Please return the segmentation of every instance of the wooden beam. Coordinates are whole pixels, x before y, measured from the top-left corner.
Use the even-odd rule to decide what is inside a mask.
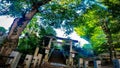
[[[52,41],[53,43],[57,43],[61,44],[70,45],[70,43],[59,42],[57,41]]]
[[[65,40],[71,41],[75,43],[79,42],[77,41],[79,40],[68,39],[70,38],[65,38],[54,36],[45,36],[47,37],[56,39]]]

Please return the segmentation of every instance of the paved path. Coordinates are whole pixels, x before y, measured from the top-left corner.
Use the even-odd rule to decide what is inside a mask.
[[[101,68],[113,68],[113,66],[111,65],[107,65],[109,66],[101,66]],[[87,67],[90,68],[94,68],[92,65],[91,67]]]

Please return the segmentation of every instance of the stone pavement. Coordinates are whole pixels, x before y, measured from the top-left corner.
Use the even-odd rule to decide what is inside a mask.
[[[101,66],[101,68],[115,68],[111,65],[107,65],[105,66]],[[89,66],[91,67],[87,67],[90,68],[95,68],[93,66]]]
[[[49,63],[43,63],[41,66],[41,68],[69,68],[64,65],[60,64],[56,64],[52,63],[53,64]]]

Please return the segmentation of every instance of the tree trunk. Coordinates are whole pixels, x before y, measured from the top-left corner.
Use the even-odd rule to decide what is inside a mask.
[[[11,52],[11,50],[12,52],[14,48],[15,50],[18,44],[19,37],[22,32],[33,17],[37,12],[39,7],[40,6],[41,6],[49,2],[50,1],[52,0],[43,0],[45,1],[41,1],[39,2],[33,3],[32,10],[25,14],[22,18],[18,18],[14,19],[13,23],[12,24],[7,37],[5,41],[4,42],[4,43],[0,52],[1,55],[5,56],[9,56]]]
[[[112,44],[113,42],[111,32],[109,27],[108,26],[108,22],[106,21],[104,21],[102,25],[102,28],[104,32],[106,35],[108,48],[110,56],[110,62],[112,62],[112,60],[116,58],[115,50],[113,45]]]

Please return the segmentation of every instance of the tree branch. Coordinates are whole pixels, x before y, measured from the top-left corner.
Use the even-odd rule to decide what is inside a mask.
[[[37,2],[33,4],[33,6],[32,6],[32,10],[27,13],[22,18],[17,18],[17,20],[14,21],[13,24],[11,25],[11,28],[8,35],[8,39],[18,39],[23,30],[24,30],[24,28],[25,28],[29,22],[37,12],[38,8],[43,5],[44,5],[50,1],[52,0],[45,0],[45,1],[40,1],[40,2]],[[17,24],[21,24],[19,27]],[[24,19],[24,20],[21,20]],[[15,35],[15,34],[17,34]],[[22,23],[22,24],[21,23]]]

